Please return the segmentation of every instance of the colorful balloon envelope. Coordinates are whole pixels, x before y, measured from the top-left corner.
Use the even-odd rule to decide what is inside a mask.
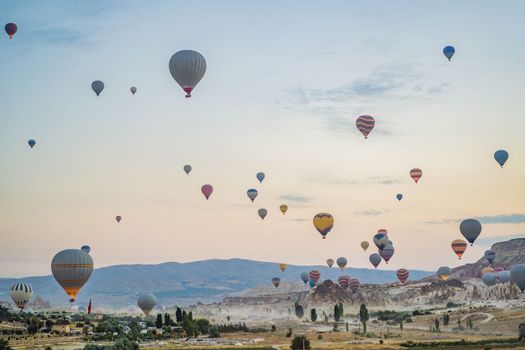
[[[361,285],[358,279],[354,279],[352,277],[349,281],[349,288],[352,292],[356,292],[360,289]]]
[[[79,249],[67,249],[57,253],[52,259],[51,268],[53,276],[66,293],[70,298],[70,302],[74,302],[79,291],[85,284],[91,276],[93,269],[93,260],[89,254]]]
[[[258,210],[258,214],[261,219],[264,220],[264,219],[267,215],[267,210],[264,208],[262,208]]]
[[[361,244],[360,243],[362,249],[366,252],[366,250],[367,250],[369,246],[369,242],[367,241],[362,241]]]
[[[81,248],[81,250],[89,254],[91,249],[90,248],[88,245],[83,245]]]
[[[387,244],[384,248],[379,250],[379,253],[380,255],[386,263],[387,265],[389,261],[394,254],[395,250],[393,245],[391,244]]]
[[[203,77],[207,67],[205,58],[198,52],[191,50],[183,50],[175,53],[171,58],[169,62],[169,67],[170,73],[174,79],[186,93],[186,98],[190,97],[193,90]]]
[[[346,289],[347,289],[349,285],[350,277],[348,276],[340,276],[338,279],[338,283],[341,288]]]
[[[510,275],[511,279],[518,287],[522,292],[525,291],[525,264],[517,264],[512,267],[510,271]]]
[[[137,92],[137,88],[134,86],[133,85],[130,89],[130,91],[133,95]]]
[[[317,283],[321,275],[319,271],[317,270],[311,270],[309,274],[309,279]]]
[[[483,275],[490,272],[494,272],[494,269],[492,267],[488,266],[489,267],[486,267],[481,270],[481,274]]]
[[[401,201],[403,197],[404,196],[400,193],[396,194],[396,197],[398,201]]]
[[[288,206],[286,204],[282,204],[280,207],[280,211],[281,211],[283,215],[285,215],[288,209]]]
[[[491,286],[497,283],[497,277],[495,273],[491,272],[486,272],[488,273],[483,274],[482,279],[484,283],[488,286]]]
[[[369,260],[374,267],[375,269],[379,265],[382,259],[381,256],[377,253],[373,253],[369,256]]]
[[[463,255],[467,248],[467,244],[464,240],[460,239],[457,239],[453,241],[452,240],[451,247],[454,252],[458,257],[461,261],[462,254]]]
[[[358,117],[356,121],[356,125],[358,130],[362,133],[366,140],[368,136],[373,129],[375,125],[375,119],[371,116],[367,115],[363,115],[359,117]]]
[[[414,168],[410,170],[410,177],[415,181],[416,185],[421,178],[422,176],[422,170],[418,168]]]
[[[36,141],[32,139],[29,139],[31,140],[27,140],[29,141],[27,142],[30,147],[31,148],[32,148],[36,145]]]
[[[451,273],[451,269],[450,268],[446,266],[443,266],[439,268],[437,272],[437,276],[442,280],[446,282],[448,280]]]
[[[154,295],[150,294],[146,294],[140,296],[137,301],[137,304],[142,311],[143,311],[145,315],[148,315],[153,309],[157,304],[157,300]]]
[[[495,152],[494,157],[495,159],[501,167],[502,169],[503,167],[503,166],[506,162],[508,160],[509,156],[508,152],[504,150],[499,150]]]
[[[382,249],[387,245],[389,240],[387,234],[382,232],[378,232],[373,238],[374,243],[377,247],[378,249]]]
[[[186,165],[184,165],[183,169],[186,174],[189,175],[189,174],[192,170],[192,166],[188,164]]]
[[[10,290],[10,296],[13,301],[21,311],[22,311],[27,304],[31,299],[33,295],[32,287],[29,284],[20,282],[13,285]]]
[[[492,250],[486,250],[484,254],[485,259],[491,264],[495,261],[496,257],[496,252]]]
[[[333,268],[332,267],[334,263],[334,260],[330,258],[331,259],[327,259],[327,264],[329,268]]]
[[[316,282],[310,279],[309,282],[309,286],[310,288],[314,288],[316,286]]]
[[[341,271],[343,271],[347,264],[347,259],[343,257],[339,257],[336,262],[339,267]]]
[[[121,216],[116,216],[115,218],[118,224],[119,222],[120,224],[120,222],[122,218]]]
[[[480,234],[482,229],[481,223],[477,220],[475,219],[466,219],[461,222],[460,227],[460,231],[467,241],[471,243],[471,245],[472,245]]]
[[[283,272],[286,270],[287,266],[287,264],[285,263],[281,263],[280,262],[279,267],[282,273]]]
[[[308,282],[309,278],[309,276],[307,272],[302,272],[300,276],[301,279],[304,283],[305,284]]]
[[[398,270],[397,270],[396,274],[399,281],[403,284],[405,284],[409,277],[409,271],[406,269],[402,268]]]
[[[313,219],[313,222],[314,226],[317,230],[322,236],[323,239],[325,239],[327,234],[332,230],[334,223],[334,219],[331,214],[325,213],[320,213],[316,215],[315,215]]]
[[[256,175],[256,177],[259,181],[261,184],[265,178],[265,174],[262,172],[258,172]]]
[[[210,197],[213,192],[213,187],[211,185],[207,184],[206,184],[201,187],[201,191],[204,196],[207,199],[205,200],[209,200]]]
[[[99,80],[95,80],[97,81],[93,81],[91,85],[92,89],[96,94],[98,97],[100,94],[103,90],[105,86],[103,82]]]
[[[272,284],[277,288],[279,287],[281,281],[280,278],[276,277],[275,276],[272,280]]]
[[[5,26],[5,30],[8,35],[10,39],[12,39],[14,35],[17,31],[17,25],[14,23],[7,23]]]
[[[443,53],[448,60],[450,61],[453,56],[455,52],[455,48],[452,46],[447,46],[443,49]]]
[[[509,271],[502,271],[497,273],[496,272],[497,277],[501,283],[506,283],[510,281],[511,279],[511,272]]]
[[[251,200],[252,204],[256,198],[258,194],[258,191],[255,189],[251,189],[247,190],[247,194],[248,198]]]

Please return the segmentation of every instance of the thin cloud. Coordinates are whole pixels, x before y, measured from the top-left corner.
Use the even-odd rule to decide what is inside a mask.
[[[306,203],[310,202],[315,199],[314,198],[305,196],[298,195],[294,195],[288,194],[290,195],[284,195],[279,198],[281,199],[293,202]]]
[[[387,177],[380,177],[374,176],[376,177],[372,177],[365,179],[341,179],[325,177],[319,178],[312,178],[308,180],[311,182],[323,184],[330,185],[373,185],[377,184],[384,185],[395,185],[400,183],[399,179]]]
[[[386,209],[378,210],[370,209],[372,210],[367,210],[355,211],[354,213],[355,215],[364,216],[377,216],[391,212],[393,210]]]
[[[500,214],[502,215],[485,216],[473,217],[478,220],[483,224],[520,224],[525,223],[525,214]],[[422,223],[429,224],[440,224],[459,223],[466,218],[461,219],[455,218],[456,219],[448,218],[450,219],[434,220],[425,221]]]

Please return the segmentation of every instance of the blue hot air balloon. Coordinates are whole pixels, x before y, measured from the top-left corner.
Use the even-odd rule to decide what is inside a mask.
[[[403,194],[399,193],[395,195],[397,196],[396,197],[398,201],[401,201],[403,197]]]
[[[265,176],[266,175],[262,172],[258,172],[256,175],[257,178],[260,182],[261,184],[263,180],[264,180]]]
[[[27,142],[30,147],[33,148],[35,146],[36,142],[35,140],[31,139],[29,140],[27,141],[29,142]]]
[[[469,241],[472,246],[474,242],[481,232],[482,228],[481,224],[478,220],[474,219],[466,219],[461,222],[460,227],[460,231],[467,241]]]
[[[499,164],[503,169],[503,166],[506,162],[508,160],[509,156],[508,152],[504,150],[499,150],[495,152],[494,157],[495,159]]]
[[[258,191],[255,189],[251,189],[247,190],[247,195],[251,201],[253,203],[258,194]]]
[[[316,282],[315,281],[310,279],[309,282],[309,284],[310,288],[314,288],[316,286]]]
[[[443,49],[443,53],[447,58],[450,61],[453,56],[455,53],[455,48],[452,46],[447,46]]]
[[[308,273],[306,272],[302,272],[300,276],[301,279],[304,283],[305,284],[308,282],[309,278]]]

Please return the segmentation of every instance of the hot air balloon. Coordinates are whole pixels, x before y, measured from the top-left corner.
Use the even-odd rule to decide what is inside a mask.
[[[372,253],[369,257],[369,261],[371,262],[375,269],[379,265],[382,259],[380,255],[377,253]]]
[[[395,195],[397,196],[396,197],[398,201],[401,201],[403,197],[403,194],[399,193]]]
[[[510,271],[510,275],[511,279],[518,287],[522,292],[525,290],[525,264],[517,264],[512,267]]]
[[[396,273],[397,277],[402,284],[405,284],[409,277],[409,271],[403,268],[399,269],[398,269]]]
[[[262,172],[258,172],[256,175],[256,177],[259,181],[261,184],[265,178],[265,174]]]
[[[386,233],[378,232],[373,238],[374,243],[377,247],[379,249],[383,249],[387,244],[389,240],[387,235]]]
[[[272,280],[272,284],[277,288],[279,287],[281,279],[280,281],[280,278],[276,277],[275,277]]]
[[[10,292],[10,296],[13,301],[22,312],[27,303],[31,300],[33,293],[32,287],[26,283],[16,283],[11,287]]]
[[[175,53],[171,58],[169,62],[169,69],[171,74],[174,79],[182,88],[186,93],[186,98],[192,97],[191,96],[192,91],[203,77],[206,71],[206,62],[203,56],[198,52],[191,50],[183,50]]]
[[[455,52],[455,48],[452,46],[447,46],[443,49],[443,53],[448,60],[450,61],[453,56]]]
[[[496,284],[497,280],[496,276],[497,275],[492,272],[488,272],[484,274],[483,273],[482,279],[484,283],[488,286],[492,286],[492,285]]]
[[[367,250],[369,246],[369,242],[367,241],[362,241],[361,244],[360,243],[362,249],[366,252],[366,250]]]
[[[338,283],[343,289],[347,289],[349,284],[350,277],[348,276],[340,276],[338,279]]]
[[[321,275],[319,271],[317,270],[311,270],[309,274],[309,279],[317,283]]]
[[[482,228],[481,224],[478,220],[474,219],[466,219],[461,222],[460,227],[460,231],[462,234],[467,240],[469,242],[470,242],[472,246],[474,242],[477,238],[481,232]]]
[[[282,273],[283,272],[286,270],[287,266],[287,264],[285,263],[281,263],[280,262],[279,267]]]
[[[116,216],[115,218],[118,224],[119,222],[120,224],[120,222],[122,218],[121,216]]]
[[[258,210],[258,214],[261,219],[264,220],[264,219],[267,215],[267,210],[264,208],[262,208]]]
[[[422,170],[418,168],[414,168],[410,170],[410,177],[415,181],[416,185],[422,176]]]
[[[98,80],[92,82],[91,86],[93,90],[96,94],[98,96],[99,96],[101,92],[102,92],[104,88],[104,84],[102,81]]]
[[[485,259],[491,264],[493,263],[496,258],[496,252],[492,250],[486,250],[484,254]]]
[[[379,253],[381,257],[385,260],[386,264],[388,264],[388,262],[394,254],[395,250],[393,245],[391,244],[387,244],[384,248],[379,250]]]
[[[502,267],[494,267],[493,270],[493,272],[497,274],[498,273],[506,270]]]
[[[140,295],[137,301],[137,304],[142,311],[143,311],[145,315],[148,315],[153,309],[157,304],[157,300],[155,296],[151,294]]]
[[[494,157],[501,167],[502,169],[503,167],[503,166],[506,162],[508,160],[509,156],[508,152],[504,150],[499,150],[495,152]]]
[[[506,283],[510,281],[511,279],[511,275],[510,271],[502,271],[497,273],[497,277],[501,283]]]
[[[189,174],[192,170],[192,166],[188,164],[186,165],[184,165],[183,169],[186,174],[189,175]]]
[[[351,278],[349,281],[349,289],[353,292],[357,292],[359,289],[361,285],[359,281],[359,280]]]
[[[320,213],[316,215],[315,215],[313,219],[313,223],[315,227],[322,236],[323,239],[325,239],[327,234],[330,232],[333,227],[334,223],[334,219],[331,214],[325,213]]]
[[[441,280],[446,281],[448,280],[451,273],[451,269],[450,268],[446,266],[441,266],[437,271],[437,275]]]
[[[333,268],[332,267],[334,263],[334,260],[330,258],[331,259],[327,259],[327,264],[329,268]]]
[[[258,194],[258,191],[255,189],[250,189],[248,190],[247,191],[247,195],[248,197],[251,201],[253,203]]]
[[[494,269],[491,267],[490,266],[483,268],[481,271],[481,273],[482,275],[486,273],[493,272],[494,272]]]
[[[280,211],[281,211],[283,215],[285,215],[288,209],[288,206],[286,204],[282,204],[280,207]]]
[[[461,261],[461,258],[463,254],[467,248],[467,244],[464,240],[460,239],[455,239],[457,240],[452,241],[451,245],[452,249],[454,252],[458,257]]]
[[[58,283],[65,291],[70,298],[70,302],[74,302],[76,296],[79,291],[85,284],[91,276],[93,269],[93,261],[90,255],[84,251],[79,249],[67,249],[59,252],[53,257],[51,265],[52,274]]]
[[[308,283],[309,283],[309,286],[310,288],[314,288],[316,286],[316,282],[310,279]]]
[[[137,88],[134,86],[133,85],[130,89],[130,91],[133,95],[137,92]]]
[[[205,196],[205,197],[207,201],[213,192],[213,187],[211,185],[207,184],[206,184],[202,186],[201,189],[202,194]]]
[[[306,272],[302,272],[300,276],[301,279],[304,283],[305,284],[308,282],[309,278],[308,273]]]
[[[365,139],[367,139],[370,132],[371,132],[375,125],[375,121],[373,117],[368,115],[363,115],[359,117],[358,117],[356,121],[356,125],[358,130],[364,135]]]
[[[339,267],[342,272],[347,264],[347,259],[343,257],[339,257],[336,261],[336,262]]]
[[[81,248],[81,250],[89,254],[91,249],[90,250],[90,246],[86,245],[83,245]]]
[[[5,26],[5,30],[8,35],[10,39],[12,39],[14,35],[17,31],[17,25],[14,23],[7,23]]]

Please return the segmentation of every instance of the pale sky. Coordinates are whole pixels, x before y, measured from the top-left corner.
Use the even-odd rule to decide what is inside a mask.
[[[492,242],[525,235],[525,158],[523,90],[525,53],[524,1],[212,1],[203,1],[1,1],[0,23],[16,22],[19,28],[13,40],[0,34],[0,248],[0,277],[49,274],[51,257],[60,250],[90,244],[96,267],[133,263],[154,263],[236,257],[296,264],[324,264],[327,258],[347,257],[350,267],[371,267],[367,256],[359,246],[384,226],[397,251],[387,268],[435,269],[442,265],[458,265],[449,243],[460,236],[459,223],[463,218],[478,217],[484,226],[479,241],[464,254],[463,263],[477,260]],[[207,60],[207,73],[188,100],[167,70],[171,55],[184,48],[201,52]],[[335,218],[334,228],[324,241],[314,228],[311,220],[317,212],[330,212]],[[355,118],[362,114],[374,115],[377,125],[366,142],[355,127]],[[493,160],[494,151],[503,148],[511,154],[504,170]],[[207,182],[216,188],[209,202],[200,194],[200,187]],[[416,166],[423,170],[422,180],[416,186],[407,173]],[[99,98],[91,91],[91,81],[100,79],[106,87]],[[442,54],[442,48],[453,44],[457,52],[450,63]],[[260,191],[253,205],[245,195],[252,186]],[[263,222],[256,214],[261,206],[270,211]],[[268,176],[261,185],[254,176],[261,170]],[[181,168],[189,162],[194,170],[188,177]],[[278,211],[281,203],[290,205],[285,217]],[[32,138],[38,143],[33,150],[25,143]],[[132,84],[139,89],[134,97],[128,91]],[[405,196],[400,203],[394,197],[399,191]],[[124,217],[117,225],[115,215]]]

